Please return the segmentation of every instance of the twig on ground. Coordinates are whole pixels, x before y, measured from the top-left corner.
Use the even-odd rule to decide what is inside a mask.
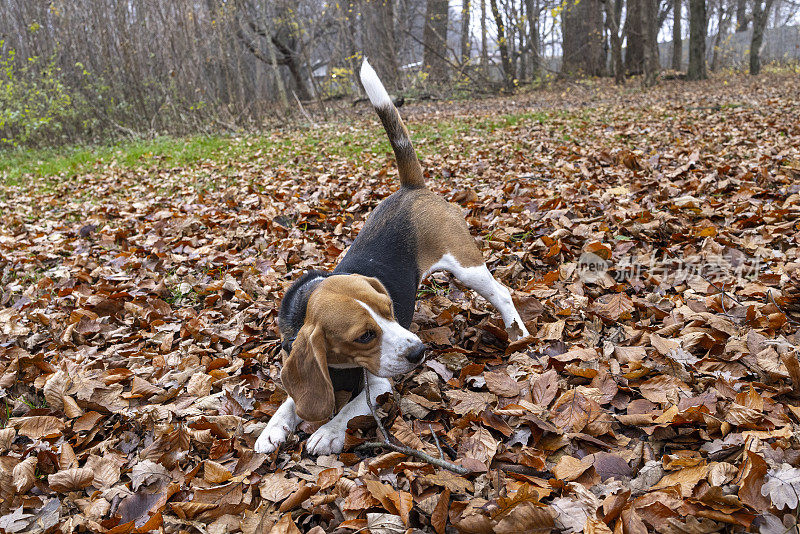
[[[414,457],[429,463],[460,475],[466,475],[473,472],[468,469],[445,460],[440,459],[423,452],[404,446],[399,446],[391,443],[379,442],[366,442],[356,447],[360,449],[385,448],[410,456]]]
[[[772,291],[768,289],[768,295],[770,300],[777,309],[783,313],[789,323],[796,325],[800,325],[800,322],[795,320],[779,306],[772,295]]]
[[[358,448],[370,449],[383,447],[406,455],[411,456],[448,470],[460,475],[465,475],[471,473],[472,471],[464,467],[452,463],[406,446],[396,445],[390,442],[390,437],[382,423],[372,403],[369,388],[369,381],[366,369],[364,372],[364,385],[366,400],[367,404],[374,419],[383,438],[384,442],[368,442],[360,445]],[[441,455],[441,448],[439,448],[440,453]],[[437,442],[438,447],[438,437]]]
[[[720,293],[723,295],[722,300],[722,304],[724,315],[728,315],[727,312],[724,312],[724,297],[726,296],[739,305],[743,305],[742,302],[737,299],[724,290],[725,289],[718,286],[705,275],[701,272],[698,272],[698,275]],[[682,261],[679,257],[675,255],[666,247],[663,249],[673,258]]]
[[[438,436],[435,431],[434,431],[431,423],[428,423],[429,429],[434,438],[435,444],[439,453],[439,457],[443,459],[445,458],[443,450],[442,450]]]
[[[738,304],[743,306],[742,302],[737,299],[723,289],[718,286],[704,275],[700,273],[700,276],[720,293],[723,295],[722,302],[722,306],[724,311],[724,297],[726,296]],[[727,315],[727,312],[724,313]]]
[[[518,175],[519,180],[520,179],[534,179],[544,181],[553,181],[553,178],[545,177],[538,174],[532,173],[528,173],[526,174],[522,174]]]
[[[502,462],[494,462],[491,467],[500,471],[509,472],[546,479],[555,478],[551,472],[547,471],[539,470],[517,464],[513,464]]]
[[[236,132],[240,130],[235,125],[218,118],[212,116],[211,121],[220,126],[232,132]]]
[[[364,385],[366,400],[367,404],[379,430],[381,434],[383,439],[385,443],[390,443],[390,437],[388,433],[382,423],[373,405],[371,400],[371,396],[369,386],[369,378],[366,369],[364,371]]]
[[[301,102],[296,93],[293,90],[292,93],[295,100],[298,105],[300,110],[306,119],[315,127],[319,127],[319,126],[308,113],[304,108]]]

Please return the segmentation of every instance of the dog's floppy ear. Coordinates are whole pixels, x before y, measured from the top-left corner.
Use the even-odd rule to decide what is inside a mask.
[[[301,328],[292,346],[291,352],[285,360],[281,375],[283,386],[289,395],[294,401],[297,416],[306,421],[315,422],[326,420],[332,415],[335,407],[335,400],[333,388],[327,367],[326,344],[323,332],[321,328],[306,324]]]
[[[377,278],[371,277],[363,277],[374,289],[380,293],[388,296],[389,294],[388,292],[381,282]]]

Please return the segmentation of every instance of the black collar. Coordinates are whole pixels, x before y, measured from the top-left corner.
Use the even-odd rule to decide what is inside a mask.
[[[328,367],[328,372],[335,391],[349,391],[352,397],[360,393],[363,388],[363,371],[360,367],[351,369],[350,368],[340,369]],[[296,338],[296,336],[282,341],[281,346],[287,355],[290,354],[292,346]]]

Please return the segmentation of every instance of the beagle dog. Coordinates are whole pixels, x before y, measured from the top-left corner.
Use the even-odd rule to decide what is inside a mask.
[[[367,220],[345,256],[333,272],[311,271],[294,282],[282,300],[279,319],[284,357],[281,380],[289,396],[271,418],[255,443],[255,452],[270,453],[279,447],[302,420],[317,422],[328,420],[307,441],[306,450],[313,455],[338,453],[343,450],[348,420],[370,412],[362,382],[365,368],[372,402],[383,393],[392,391],[390,378],[410,372],[422,361],[426,346],[408,329],[412,321],[418,285],[431,272],[444,270],[488,300],[500,313],[511,339],[527,336],[528,332],[512,301],[510,291],[492,277],[458,207],[426,188],[421,167],[402,119],[373,68],[364,60],[360,73],[362,84],[389,137],[397,161],[400,183],[399,190],[381,202]],[[348,389],[357,395],[336,414],[334,391]]]

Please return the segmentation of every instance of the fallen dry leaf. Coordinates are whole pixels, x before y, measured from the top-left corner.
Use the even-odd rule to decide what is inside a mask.
[[[421,284],[413,327],[433,345],[427,363],[396,383],[396,394],[381,399],[379,412],[394,439],[435,456],[441,455],[476,471],[462,477],[401,454],[357,447],[378,437],[370,415],[350,422],[344,454],[311,458],[304,441],[316,428],[303,424],[275,454],[257,455],[251,450],[257,435],[287,396],[279,380],[282,360],[277,319],[280,301],[294,279],[310,269],[332,269],[378,203],[398,188],[394,159],[374,116],[335,103],[337,121],[311,129],[288,128],[227,138],[218,156],[178,165],[155,155],[97,161],[81,173],[0,183],[0,387],[0,523],[5,529],[260,532],[416,530],[450,531],[716,532],[727,529],[792,528],[797,509],[791,473],[800,466],[796,442],[800,302],[799,191],[800,163],[796,74],[769,73],[758,77],[728,76],[695,83],[664,79],[657,88],[632,91],[598,77],[476,102],[407,99],[402,111],[422,155],[428,188],[457,203],[495,278],[508,287],[532,335],[509,344],[500,316],[483,298],[439,272]]]
[[[94,478],[94,474],[92,470],[87,468],[72,468],[49,475],[47,479],[49,487],[54,491],[63,493],[82,489],[92,485]]]

